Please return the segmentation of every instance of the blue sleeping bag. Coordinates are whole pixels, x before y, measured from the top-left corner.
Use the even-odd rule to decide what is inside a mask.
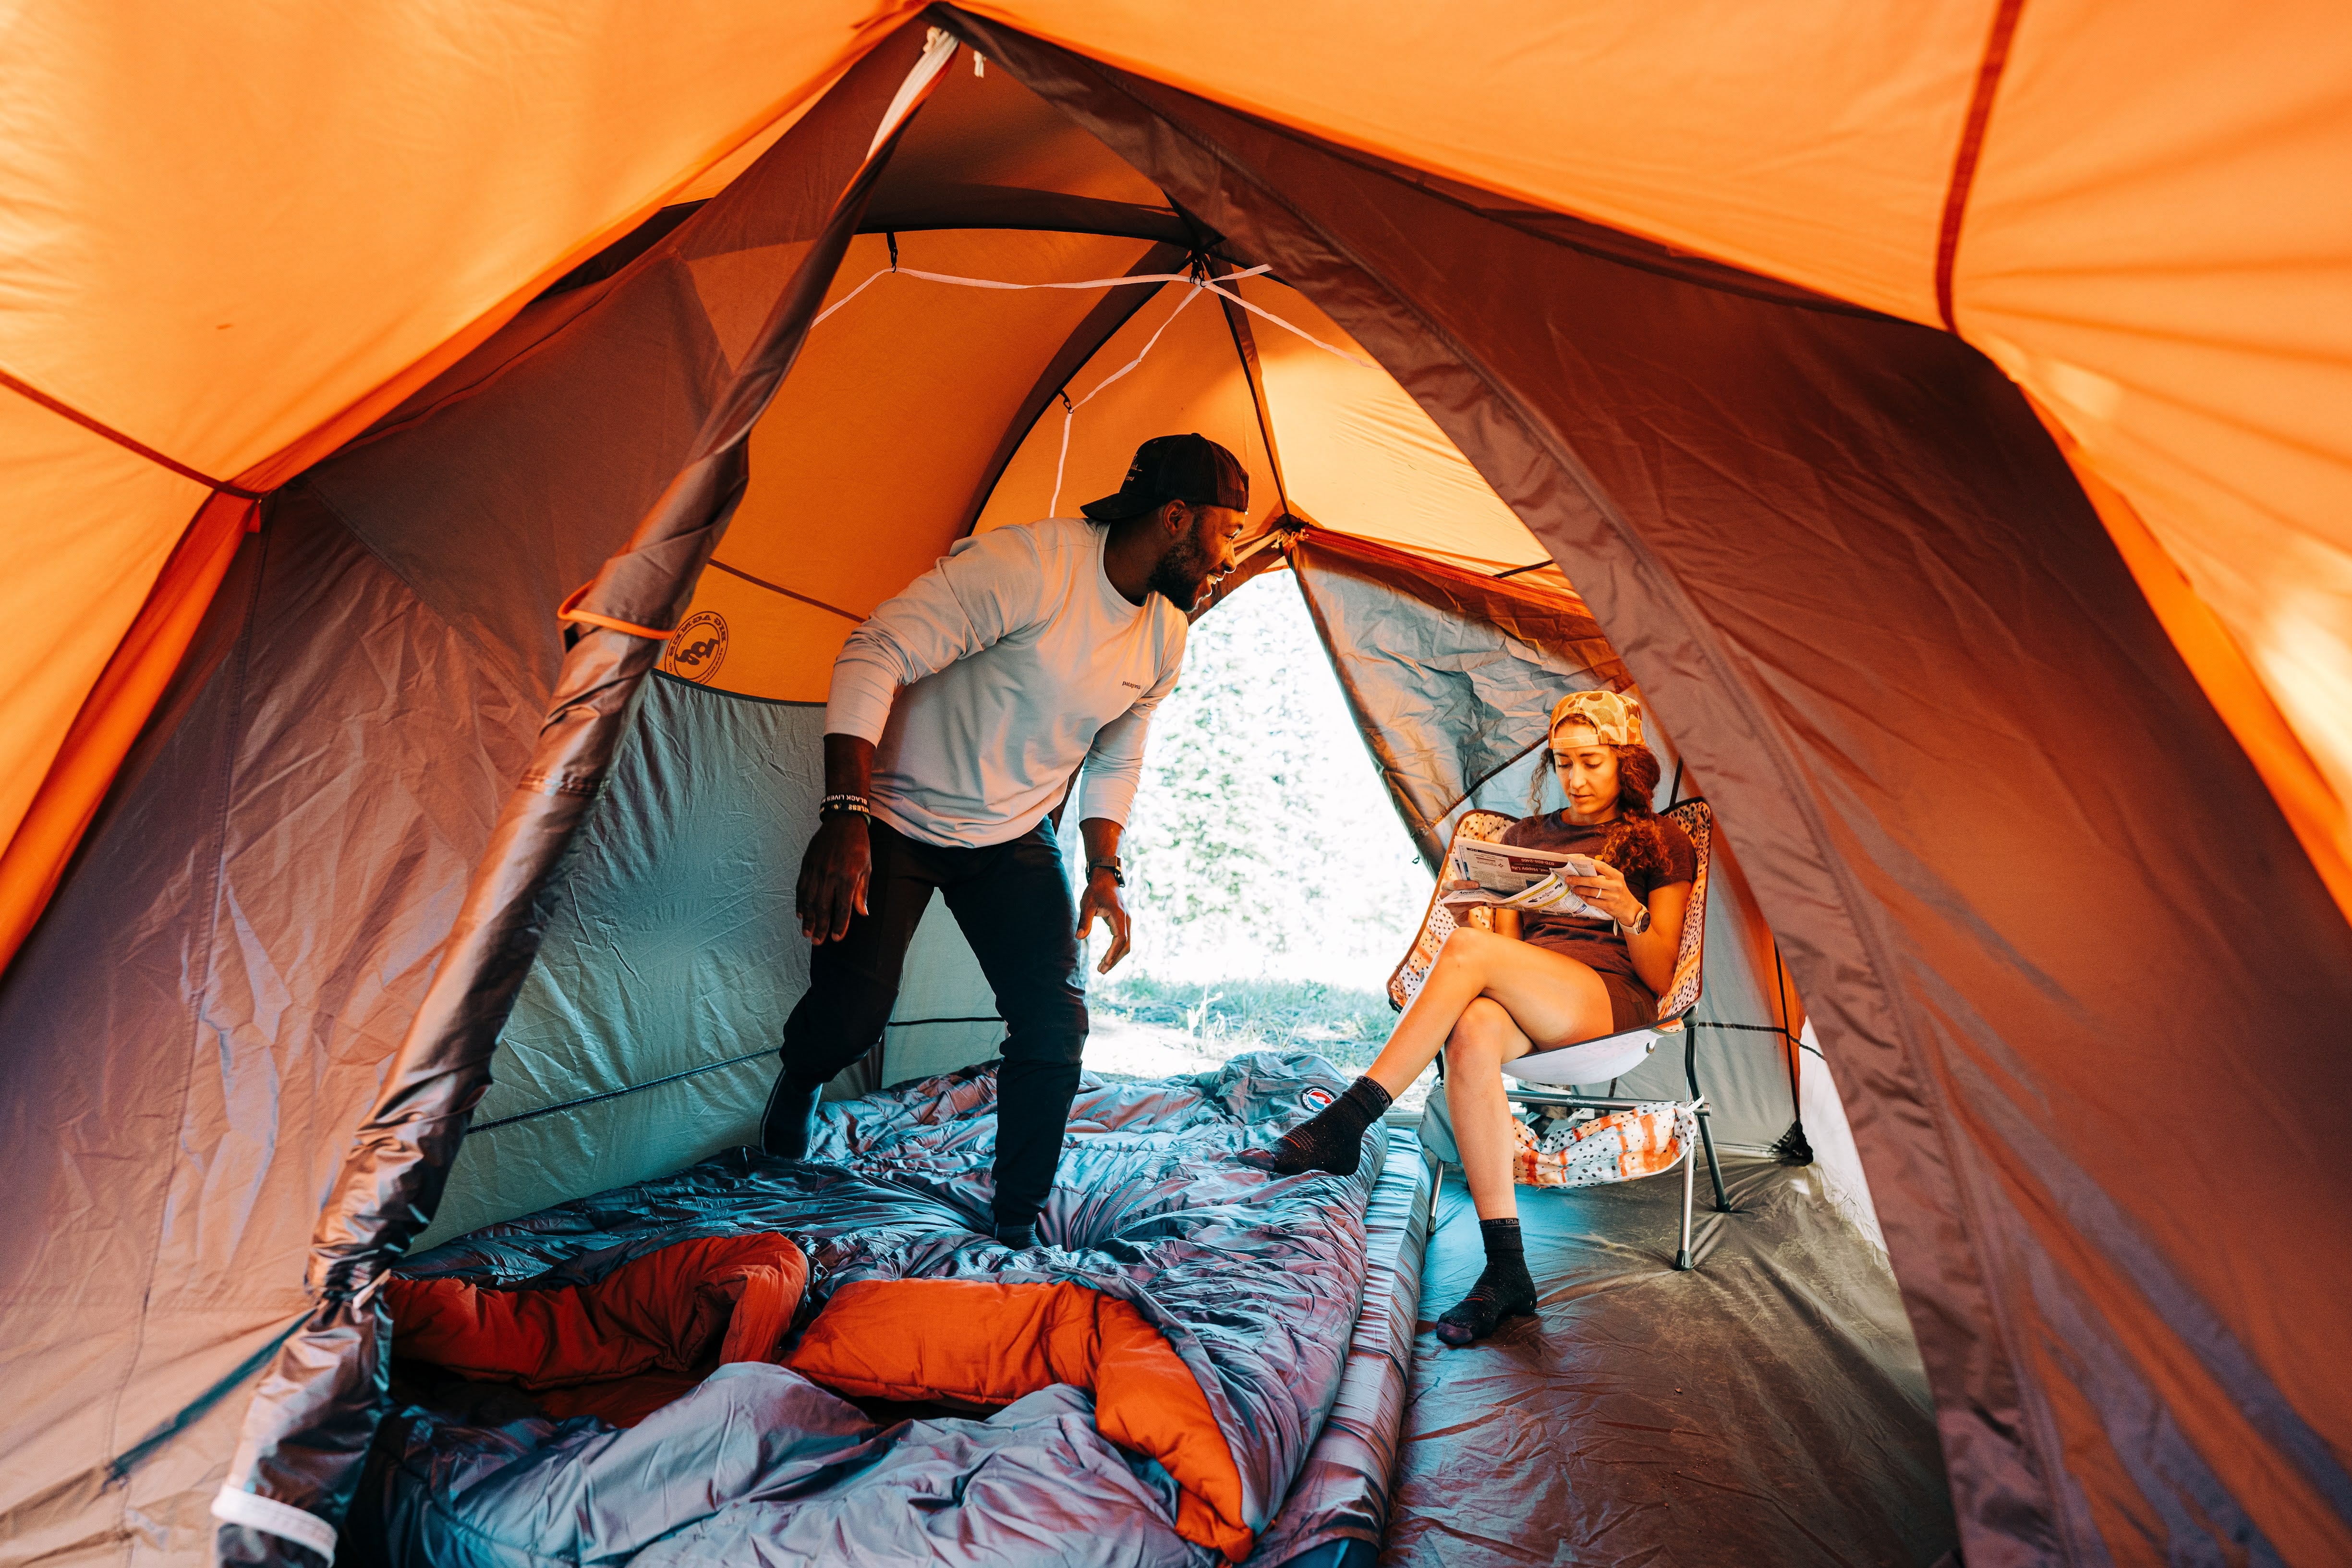
[[[825,1107],[808,1162],[787,1162],[738,1148],[667,1178],[583,1199],[447,1243],[410,1261],[402,1274],[527,1289],[592,1282],[632,1259],[688,1237],[761,1231],[786,1234],[807,1253],[814,1272],[801,1326],[850,1280],[921,1279],[1076,1283],[1127,1302],[1160,1332],[1196,1380],[1233,1453],[1247,1528],[1261,1531],[1280,1505],[1336,1395],[1365,1283],[1366,1205],[1388,1143],[1377,1126],[1355,1176],[1275,1177],[1257,1151],[1346,1087],[1321,1058],[1253,1053],[1208,1075],[1139,1085],[1082,1083],[1035,1249],[1017,1255],[988,1239],[994,1131],[992,1068],[978,1068]],[[381,1429],[352,1528],[399,1568],[479,1568],[541,1563],[708,1564],[805,1561],[1212,1565],[1220,1554],[1175,1533],[1178,1488],[1162,1466],[1102,1437],[1087,1392],[1058,1384],[991,1412],[882,1421],[782,1365],[729,1363],[632,1428],[589,1415],[554,1421],[520,1391],[488,1384],[408,1384]]]

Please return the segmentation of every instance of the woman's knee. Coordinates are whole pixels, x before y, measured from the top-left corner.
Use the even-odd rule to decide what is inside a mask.
[[[1491,998],[1478,997],[1466,1007],[1448,1037],[1446,1051],[1449,1070],[1456,1066],[1487,1065],[1499,1066],[1507,1045],[1517,1029],[1507,1009]]]
[[[1490,931],[1473,926],[1459,926],[1447,936],[1441,946],[1436,961],[1436,964],[1455,968],[1482,964],[1495,943],[1500,940]]]

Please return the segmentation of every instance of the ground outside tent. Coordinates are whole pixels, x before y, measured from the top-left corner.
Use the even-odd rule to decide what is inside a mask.
[[[2330,1564],[2352,1562],[2352,1193],[2336,1114],[2352,1094],[2352,16],[2311,0],[2229,16],[2190,3],[1450,8],[710,0],[667,11],[369,0],[299,18],[241,0],[143,17],[36,0],[0,47],[0,605],[20,648],[0,731],[0,1563],[711,1567],[751,1560],[1355,1567],[1392,1563]],[[1006,1017],[947,900],[928,906],[877,1035],[824,1087],[805,1159],[761,1146],[784,1023],[812,983],[793,881],[821,811],[833,669],[852,632],[952,552],[1075,540],[1150,437],[1216,441],[1247,479],[1234,570],[1192,616],[1127,829],[1142,947],[1086,994],[1092,1037],[1034,1247],[997,1239],[993,1167]],[[1440,960],[1508,936],[1436,886],[1561,795],[1547,715],[1567,700],[1640,714],[1691,881],[1651,1021],[1504,1065],[1538,1313],[1454,1350],[1433,1330],[1481,1264],[1447,1088],[1424,1072],[1334,1172],[1277,1171],[1268,1148],[1349,1094]],[[1081,804],[1023,851],[1082,862]]]

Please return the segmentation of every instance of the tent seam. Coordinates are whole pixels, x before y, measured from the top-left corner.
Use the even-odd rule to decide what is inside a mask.
[[[1731,668],[1710,628],[1578,458],[1556,441],[1451,334],[1383,280],[1375,286],[1475,379],[1539,449],[1549,452],[1617,536],[1635,569],[1655,584],[1725,691],[1736,693],[1738,707],[1757,731],[1757,742],[1806,827],[1875,972],[1891,979],[1901,972],[1865,900],[1860,900],[1840,857],[1829,852],[1831,840],[1812,800],[1791,785],[1793,763],[1739,682],[1727,678]],[[2021,1414],[2033,1407],[2018,1370],[2024,1364],[2017,1334],[1994,1283],[1985,1249],[1999,1229],[1989,1222],[1983,1197],[1952,1144],[1952,1110],[1916,1037],[1909,1006],[1889,1007],[1906,1062],[1938,1111],[1937,1133],[1953,1192],[1969,1220],[1967,1244],[1979,1276],[1975,1281],[2003,1351]],[[1096,81],[1139,110],[1153,123],[1193,144],[1269,205],[1278,209],[1369,282],[1381,277],[1339,240],[1192,128],[1177,123],[1089,58],[1069,54],[1096,73]],[[2060,1497],[2042,1440],[2025,1445],[2042,1489],[2042,1506],[2054,1525],[2060,1517]],[[1303,138],[1274,127],[1269,132],[1290,142]],[[2080,1561],[2066,1540],[2068,1559]],[[1889,983],[1890,1002],[1898,994]]]
[[[803,709],[822,709],[827,706],[825,702],[766,697],[706,685],[656,668],[649,675],[680,687],[715,696],[773,706]]]
[[[715,553],[706,563],[706,568],[714,568],[766,590],[862,625],[867,617],[846,610],[759,577],[716,558]]]
[[[260,500],[268,492],[250,489],[214,478],[152,447],[25,382],[5,370],[0,368],[0,384],[48,411],[96,435],[183,478],[203,485],[212,490],[251,500]]]
[[[1246,315],[1229,301],[1220,300],[1221,308],[1244,373],[1244,384],[1248,390],[1283,517],[1294,516],[1281,462],[1277,454],[1269,409],[1263,395],[1261,368],[1256,358],[1254,333],[1248,328]]]
[[[1934,289],[1939,318],[1946,330],[1958,335],[1953,292],[1953,276],[1961,231],[1994,101],[2009,58],[2025,0],[1998,0],[1967,110],[1940,219],[1934,274]]]

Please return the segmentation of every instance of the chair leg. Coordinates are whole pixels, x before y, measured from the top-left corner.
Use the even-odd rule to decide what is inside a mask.
[[[1730,1208],[1720,1173],[1719,1164],[1712,1139],[1703,1091],[1700,1088],[1696,1068],[1696,1030],[1686,1029],[1685,1068],[1710,1173],[1717,1212],[1729,1213]]]
[[[1679,1271],[1688,1271],[1695,1267],[1691,1247],[1692,1215],[1696,1162],[1696,1152],[1686,1147],[1685,1151],[1681,1215],[1680,1244],[1673,1267]]]
[[[1696,1112],[1702,1144],[1710,1173],[1717,1211],[1720,1213],[1730,1213],[1731,1208],[1721,1175],[1716,1150],[1712,1141],[1707,1111],[1703,1107]]]

